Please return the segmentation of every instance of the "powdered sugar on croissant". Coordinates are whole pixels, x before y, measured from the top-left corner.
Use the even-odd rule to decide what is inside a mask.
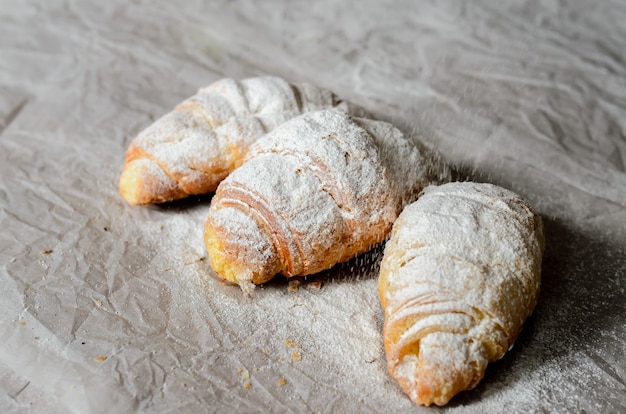
[[[385,313],[384,338],[389,372],[415,403],[444,405],[458,392],[475,387],[482,378],[487,364],[502,357],[515,341],[525,320],[532,312],[537,301],[540,283],[540,272],[544,243],[541,219],[526,202],[513,192],[488,184],[466,183],[450,183],[428,187],[417,201],[406,208],[396,222],[381,265],[379,284],[380,299]]]
[[[278,77],[257,77],[242,80],[224,79],[217,81],[181,103],[171,112],[156,121],[137,136],[130,144],[126,154],[124,169],[120,177],[119,190],[124,199],[131,205],[158,203],[213,191],[222,180],[241,163],[249,148],[259,137],[286,121],[303,113],[338,106],[348,110],[348,104],[329,91],[309,84],[291,84]]]
[[[219,276],[239,284],[247,292],[254,284],[263,283],[279,273],[288,276],[312,274],[331,267],[369,249],[384,239],[405,203],[413,200],[424,185],[434,180],[445,179],[447,169],[426,150],[409,142],[401,132],[385,122],[353,118],[340,109],[331,109],[302,115],[287,122],[266,135],[254,145],[244,164],[221,183],[213,199],[205,227],[205,239],[212,267]]]

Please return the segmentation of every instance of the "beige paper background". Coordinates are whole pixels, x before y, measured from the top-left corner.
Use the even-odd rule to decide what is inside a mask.
[[[412,405],[386,373],[381,335],[382,315],[375,289],[379,250],[320,275],[325,284],[317,291],[304,282],[296,293],[280,280],[258,289],[252,300],[212,277],[202,242],[202,226],[211,196],[158,207],[130,208],[120,199],[116,187],[126,147],[136,133],[201,87],[219,78],[271,74],[324,86],[428,142],[466,175],[510,188],[530,200],[545,218],[547,243],[540,302],[510,354],[491,366],[479,388],[454,398],[446,412],[617,412],[626,410],[626,25],[626,3],[571,1],[479,2],[347,1],[294,2],[38,1],[0,0],[0,411],[9,413],[192,412],[425,412],[433,410]],[[300,351],[302,361],[292,361],[293,351]]]

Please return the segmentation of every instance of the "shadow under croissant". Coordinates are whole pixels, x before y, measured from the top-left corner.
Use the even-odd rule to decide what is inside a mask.
[[[196,195],[192,195],[185,198],[158,204],[154,204],[146,206],[148,208],[155,209],[161,211],[170,211],[173,213],[189,212],[202,207],[208,207],[215,193],[211,191],[211,193]]]
[[[554,219],[544,217],[546,245],[542,269],[542,286],[536,310],[527,321],[513,348],[500,360],[488,365],[484,378],[474,390],[462,392],[450,401],[446,407],[456,407],[475,403],[479,400],[519,382],[525,381],[549,362],[571,354],[580,353],[585,355],[610,378],[621,384],[626,382],[618,370],[604,356],[621,347],[619,337],[624,336],[623,317],[626,313],[626,293],[623,288],[626,272],[626,257],[623,250],[624,235],[617,228],[613,235],[577,229],[581,226]],[[350,283],[377,278],[384,248],[383,242],[371,251],[318,274],[288,279],[280,276],[263,285],[264,289],[288,290],[290,280],[299,280],[301,287],[306,288],[312,282],[320,282],[322,286],[337,283]],[[212,194],[195,196],[151,207],[176,213],[208,206],[212,198]],[[236,286],[228,286],[237,294],[242,294]]]
[[[448,403],[448,407],[468,405],[520,381],[528,380],[533,374],[551,361],[570,355],[583,354],[610,378],[620,384],[626,385],[623,377],[603,356],[613,354],[616,349],[620,349],[619,336],[624,336],[623,317],[626,313],[626,292],[620,286],[626,274],[626,257],[620,244],[623,240],[611,240],[609,235],[590,232],[586,234],[576,230],[573,225],[544,217],[544,226],[546,245],[542,268],[542,286],[536,310],[527,321],[513,348],[500,360],[488,365],[484,378],[475,389],[460,393]],[[550,389],[539,391],[549,393]],[[607,335],[608,331],[616,334]]]
[[[350,260],[336,265],[330,269],[315,274],[304,276],[299,276],[288,278],[278,275],[268,282],[260,286],[266,289],[289,289],[289,284],[294,282],[301,287],[313,287],[316,289],[322,286],[337,283],[348,283],[377,278],[384,251],[384,243],[381,243],[368,252],[361,254]]]

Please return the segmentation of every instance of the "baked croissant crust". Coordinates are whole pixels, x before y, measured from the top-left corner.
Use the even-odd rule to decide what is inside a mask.
[[[240,285],[246,294],[251,292],[254,285],[266,282],[277,274],[291,276],[317,273],[367,250],[384,240],[404,205],[413,200],[426,183],[448,179],[449,171],[442,162],[425,148],[412,143],[396,128],[385,122],[352,117],[339,108],[303,114],[281,125],[254,144],[245,162],[220,184],[213,198],[205,226],[205,239],[211,266],[220,277]]]
[[[219,183],[242,162],[251,144],[264,134],[284,122],[303,113],[338,106],[348,110],[349,106],[330,91],[305,83],[293,85],[278,77],[257,77],[237,81],[228,78],[217,81],[181,103],[173,110],[159,119],[139,134],[130,144],[125,157],[125,162],[119,184],[120,194],[131,206],[164,202],[214,191]]]
[[[544,244],[542,220],[525,201],[513,192],[488,184],[455,182],[427,188],[416,202],[406,207],[394,225],[390,240],[385,247],[378,286],[381,303],[385,313],[384,340],[389,372],[415,403],[444,405],[458,392],[475,387],[483,377],[487,364],[501,358],[514,343],[526,318],[531,314],[536,304],[540,285],[540,273]]]

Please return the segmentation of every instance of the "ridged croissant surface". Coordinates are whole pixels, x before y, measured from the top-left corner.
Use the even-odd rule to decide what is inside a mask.
[[[352,117],[337,108],[302,115],[287,122],[266,135],[253,146],[244,164],[222,182],[213,197],[205,228],[205,239],[211,266],[220,277],[240,285],[246,294],[257,284],[265,282],[277,274],[292,276],[316,273],[366,251],[386,237],[403,206],[413,200],[426,183],[447,179],[450,171],[424,148],[414,145],[397,129],[388,123]]]
[[[384,338],[389,372],[415,403],[444,405],[458,392],[475,387],[483,377],[487,364],[500,358],[510,349],[536,304],[540,285],[540,273],[544,243],[541,219],[526,202],[513,192],[488,184],[466,183],[450,183],[428,187],[416,202],[406,207],[394,225],[391,237],[386,246],[380,272],[379,295],[385,313]]]
[[[217,81],[181,103],[171,112],[156,121],[136,137],[129,146],[119,184],[120,195],[131,205],[153,204],[183,198],[190,195],[207,193],[215,190],[220,182],[241,163],[251,144],[267,132],[286,121],[303,113],[338,106],[348,109],[348,105],[331,92],[305,83],[293,85],[278,77],[257,77],[236,81],[228,78]]]

